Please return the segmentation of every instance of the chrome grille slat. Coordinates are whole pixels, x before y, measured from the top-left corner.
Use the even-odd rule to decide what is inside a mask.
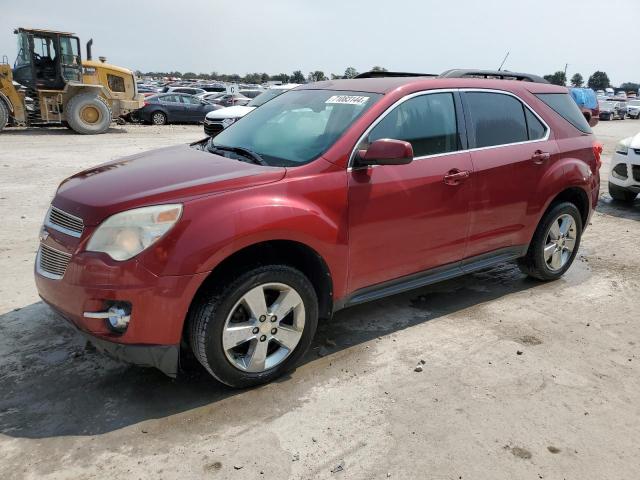
[[[67,267],[71,258],[70,254],[60,251],[43,244],[41,244],[38,252],[37,261],[37,269],[40,274],[46,277],[54,279],[60,279],[64,276]]]
[[[82,219],[67,213],[51,205],[45,221],[47,227],[57,230],[74,237],[80,237],[84,229],[84,224]]]

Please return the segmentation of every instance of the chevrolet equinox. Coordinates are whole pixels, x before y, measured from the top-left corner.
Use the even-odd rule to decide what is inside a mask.
[[[444,74],[439,76],[392,76],[319,82],[298,87],[268,102],[211,139],[133,155],[83,171],[61,182],[45,217],[35,267],[35,277],[40,297],[91,340],[102,351],[135,364],[156,367],[172,377],[178,373],[181,350],[190,349],[199,362],[219,381],[237,388],[267,382],[292,369],[311,344],[318,321],[344,308],[472,272],[502,262],[516,260],[524,273],[543,282],[560,278],[571,265],[598,198],[601,148],[567,89],[531,79],[509,80]]]

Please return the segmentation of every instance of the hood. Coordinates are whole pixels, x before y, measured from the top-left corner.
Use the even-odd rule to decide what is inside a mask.
[[[639,133],[634,136],[626,138],[625,139],[621,141],[621,143],[633,149],[640,149],[640,133]]]
[[[286,172],[286,168],[260,166],[223,157],[193,148],[188,145],[181,145],[146,152],[103,164],[76,174],[62,182],[53,201],[55,206],[84,220],[86,225],[96,225],[114,213],[141,206],[184,201],[197,196],[212,194],[274,182],[282,179]]]
[[[238,118],[242,117],[256,108],[257,107],[239,106],[232,106],[230,107],[222,108],[218,110],[210,112],[206,115],[206,119],[211,120],[220,120],[228,118]]]

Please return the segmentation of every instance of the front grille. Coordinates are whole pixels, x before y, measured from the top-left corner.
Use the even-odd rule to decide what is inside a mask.
[[[223,124],[219,123],[204,123],[204,130],[206,134],[212,137],[213,137],[220,133],[220,132],[224,130]]]
[[[638,155],[640,155],[640,149],[634,149],[634,153]]]
[[[633,165],[632,168],[633,179],[637,182],[640,182],[640,165]]]
[[[71,258],[71,255],[52,248],[42,244],[38,253],[37,260],[37,265],[38,273],[46,277],[54,279],[61,279],[64,275],[69,262]]]
[[[47,215],[46,224],[49,227],[75,237],[80,237],[84,227],[82,219],[67,213],[53,206],[51,206]]]

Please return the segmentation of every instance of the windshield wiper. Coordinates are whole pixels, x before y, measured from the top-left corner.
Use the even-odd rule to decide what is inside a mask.
[[[227,151],[239,154],[246,158],[250,159],[252,163],[264,166],[268,166],[268,163],[257,153],[249,149],[242,147],[235,147],[231,146],[217,145],[211,142],[208,147],[209,152],[214,153],[217,151]]]

